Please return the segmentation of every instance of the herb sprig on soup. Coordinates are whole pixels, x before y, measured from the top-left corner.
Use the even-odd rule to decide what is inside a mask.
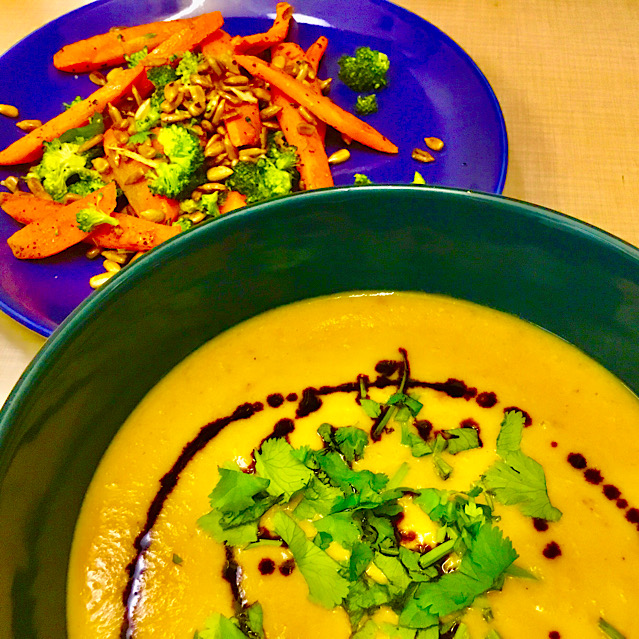
[[[75,536],[68,591],[70,637],[300,637],[497,638],[530,635],[552,638],[630,636],[631,616],[639,601],[633,585],[638,562],[639,492],[632,433],[639,418],[639,401],[622,384],[570,345],[515,318],[464,302],[422,293],[343,295],[294,304],[249,321],[216,338],[182,363],[153,390],[128,420],[106,454],[87,495]],[[601,432],[615,432],[610,444],[601,446]]]

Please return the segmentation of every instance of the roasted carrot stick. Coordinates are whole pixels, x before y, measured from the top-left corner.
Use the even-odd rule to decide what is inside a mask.
[[[56,212],[65,205],[62,203],[51,200],[38,197],[30,193],[24,192],[10,193],[4,192],[0,194],[0,207],[15,220],[22,224],[28,224],[37,220],[42,219],[49,214]]]
[[[283,41],[287,34],[293,13],[293,7],[289,4],[285,2],[279,2],[276,7],[276,16],[273,25],[267,32],[259,34],[255,34],[247,36],[236,36],[232,38],[232,44],[236,53],[258,54]]]
[[[127,198],[130,205],[138,215],[146,210],[153,209],[161,211],[166,221],[171,222],[175,221],[179,214],[179,202],[167,197],[151,193],[147,182],[141,174],[146,173],[150,168],[136,160],[121,156],[117,160],[119,145],[112,129],[108,129],[104,135],[105,156],[111,167],[115,179]],[[135,173],[140,178],[134,181]]]
[[[299,160],[297,167],[300,173],[301,183],[304,189],[308,190],[333,186],[334,183],[327,157],[324,144],[323,135],[324,131],[319,131],[316,126],[306,133],[301,133],[310,125],[300,113],[299,106],[294,103],[280,90],[274,87],[271,91],[273,103],[280,107],[277,118],[288,144],[296,147]],[[280,55],[291,62],[304,58],[305,54],[299,45],[292,43],[283,43],[273,48],[273,56]],[[317,122],[324,128],[324,122]]]
[[[78,127],[86,123],[94,113],[103,111],[109,103],[115,103],[135,85],[142,82],[147,82],[147,91],[140,90],[141,95],[152,88],[146,77],[145,65],[163,64],[174,54],[192,49],[221,24],[222,18],[220,12],[212,12],[189,21],[188,27],[174,34],[158,46],[144,59],[143,63],[131,69],[124,69],[104,86],[98,89],[88,97],[21,138],[0,152],[0,165],[10,165],[31,162],[41,158],[43,142],[53,140],[69,129]]]
[[[96,228],[86,240],[102,248],[111,249],[119,249],[133,251],[147,251],[168,239],[180,233],[180,228],[176,226],[159,224],[123,213],[116,213],[112,216],[118,220],[119,224],[115,226],[104,224]]]
[[[235,60],[253,75],[262,79],[280,90],[287,96],[310,111],[317,117],[344,134],[366,146],[387,153],[397,153],[399,148],[375,129],[352,114],[342,109],[325,96],[316,94],[313,89],[282,71],[253,56],[235,55]]]
[[[184,29],[188,20],[177,20],[156,22],[130,27],[119,28],[66,45],[54,54],[53,61],[54,66],[59,70],[76,73],[86,72],[123,63],[126,56],[142,50],[145,46],[150,50],[178,31]]]
[[[262,126],[260,115],[259,107],[257,103],[244,103],[238,106],[236,114],[230,117],[225,119],[224,123],[230,140],[234,147],[253,146],[258,146],[260,142],[260,137]]]
[[[225,214],[242,207],[246,206],[246,196],[236,191],[228,191],[225,198],[224,202],[220,205],[219,209],[221,214]]]
[[[325,36],[321,36],[312,44],[311,44],[305,53],[305,58],[309,63],[315,72],[317,73],[319,66],[319,64],[328,46],[328,40]]]
[[[22,259],[37,259],[52,256],[84,240],[90,234],[77,227],[76,214],[83,209],[94,207],[99,209],[108,214],[112,213],[116,205],[116,189],[114,181],[104,187],[73,203],[64,205],[58,210],[30,223],[10,236],[7,241],[15,257]]]
[[[193,49],[223,25],[223,17],[219,11],[213,11],[188,20],[186,28],[175,33],[161,43],[142,60],[141,66],[156,66],[165,64],[176,54],[180,54]]]

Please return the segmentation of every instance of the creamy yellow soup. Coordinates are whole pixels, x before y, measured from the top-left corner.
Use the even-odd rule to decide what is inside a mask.
[[[286,546],[276,542],[228,551],[197,523],[211,508],[208,497],[220,478],[219,467],[231,461],[250,472],[254,452],[279,424],[288,425],[285,436],[293,447],[322,448],[319,425],[356,426],[369,433],[375,420],[360,406],[357,389],[321,393],[317,390],[379,378],[385,362],[402,362],[400,348],[406,352],[411,379],[423,382],[409,391],[423,405],[417,418],[430,425],[431,434],[465,426],[477,430],[482,446],[456,454],[440,453],[453,472],[443,480],[429,455],[416,458],[403,443],[400,424],[392,420],[352,466],[392,476],[403,468],[402,486],[465,491],[497,460],[496,441],[506,410],[515,409],[527,418],[520,450],[544,466],[549,501],[563,513],[558,522],[525,517],[518,507],[493,503],[499,527],[518,553],[515,565],[534,578],[507,575],[501,591],[491,590],[482,605],[473,605],[459,617],[474,639],[483,639],[491,629],[504,638],[592,639],[604,636],[598,625],[602,618],[627,637],[635,637],[639,595],[639,401],[623,384],[571,345],[516,318],[462,301],[418,293],[346,294],[306,301],[269,312],[224,333],[192,354],[153,389],[125,423],[106,454],[87,493],[76,530],[68,577],[68,627],[70,639],[130,637],[192,638],[216,612],[230,618],[236,613],[231,582],[235,580],[244,603],[260,602],[267,639],[319,638],[346,639],[352,631],[347,612],[339,605],[331,609],[309,601],[309,587]],[[396,527],[404,545],[417,551],[437,546],[438,528],[408,494],[400,500],[406,512]],[[372,615],[380,626],[398,623],[397,613],[384,606]],[[370,388],[370,397],[383,403],[401,381],[389,374],[395,386]],[[348,564],[349,551],[333,544],[325,552],[336,561]],[[384,573],[371,564],[366,575],[377,583],[385,581]],[[456,571],[456,558],[449,555],[444,571]],[[312,521],[300,524],[312,539]],[[229,579],[229,551],[232,555],[233,579]],[[269,511],[261,523],[269,530]]]

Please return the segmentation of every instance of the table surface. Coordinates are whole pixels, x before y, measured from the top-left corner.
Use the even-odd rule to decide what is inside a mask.
[[[509,165],[504,195],[552,208],[599,227],[639,247],[639,220],[635,212],[639,198],[639,110],[636,105],[639,82],[639,2],[632,0],[494,0],[401,0],[397,3],[433,23],[452,38],[474,59],[493,87],[505,116],[509,141]],[[0,53],[48,21],[82,5],[83,0],[2,0],[4,18],[0,23]],[[0,312],[0,405],[18,378],[45,340]]]

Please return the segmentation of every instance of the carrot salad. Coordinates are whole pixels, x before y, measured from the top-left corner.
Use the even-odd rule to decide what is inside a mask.
[[[266,32],[243,36],[226,33],[222,15],[217,11],[190,18],[119,28],[65,46],[52,57],[55,68],[70,73],[88,73],[98,88],[85,99],[79,97],[60,114],[44,124],[34,119],[17,122],[26,134],[0,152],[0,165],[30,165],[25,176],[8,178],[1,183],[9,190],[0,194],[0,207],[24,226],[7,239],[13,253],[19,259],[38,259],[53,255],[81,242],[87,243],[90,257],[107,252],[106,273],[91,279],[94,288],[108,279],[122,264],[184,230],[251,203],[292,192],[333,186],[330,165],[349,158],[345,147],[328,158],[324,141],[327,125],[339,131],[347,144],[353,140],[383,153],[396,154],[399,148],[378,131],[336,104],[326,95],[331,81],[318,78],[318,66],[329,43],[323,35],[306,50],[287,39],[294,7],[281,1],[271,27]]]

